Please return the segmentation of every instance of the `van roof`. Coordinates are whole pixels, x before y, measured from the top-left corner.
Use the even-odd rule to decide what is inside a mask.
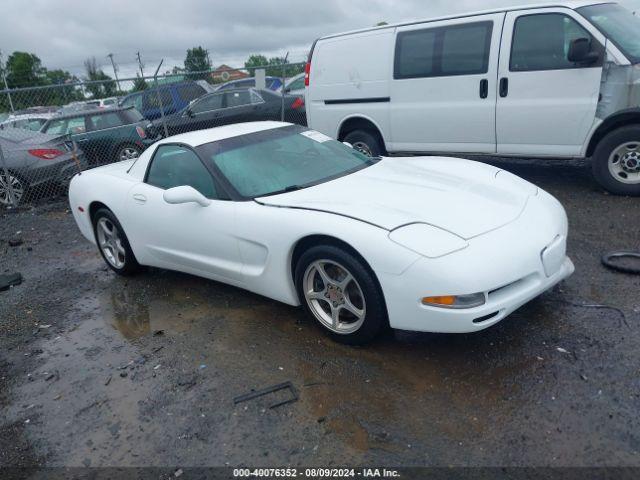
[[[611,1],[577,0],[569,0],[547,3],[542,3],[490,9],[437,17],[418,19],[391,24],[355,30],[339,33],[327,35],[319,38],[318,41],[343,36],[379,30],[391,29],[403,26],[452,19],[469,17],[490,14],[512,11],[533,9],[538,8],[551,8],[564,7],[576,10],[575,9],[586,6],[611,3],[618,3]]]

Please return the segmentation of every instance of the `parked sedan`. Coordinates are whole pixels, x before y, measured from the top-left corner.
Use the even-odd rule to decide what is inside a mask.
[[[107,265],[118,274],[132,274],[141,264],[181,271],[234,285],[291,305],[301,305],[333,338],[350,344],[370,341],[387,326],[407,330],[457,333],[479,331],[492,325],[574,272],[572,261],[566,256],[567,218],[561,203],[532,184],[496,167],[461,159],[433,157],[371,158],[322,134],[300,126],[275,122],[254,122],[205,130],[163,139],[134,161],[94,169],[72,180],[69,193],[71,209],[83,236],[96,244]]]
[[[236,80],[232,80],[222,84],[216,87],[216,91],[232,89],[245,88],[256,88],[256,80],[254,76],[250,78],[240,79]],[[281,89],[282,85],[282,79],[278,77],[270,76],[265,76],[265,85],[266,89],[277,92]]]
[[[84,111],[55,117],[45,123],[41,132],[59,135],[70,135],[72,140],[82,147],[92,165],[135,158],[157,139],[157,134],[152,125],[136,110],[132,108],[112,108],[98,110]]]
[[[164,118],[170,135],[234,123],[267,120],[273,120],[277,121],[281,119],[282,96],[269,90],[245,88],[212,93],[199,98],[182,111]],[[284,95],[285,120],[300,124],[306,124],[306,117],[303,97]],[[158,120],[155,124],[157,130],[163,132],[162,120]]]
[[[33,131],[18,129],[7,129],[0,131],[0,145],[6,169],[0,161],[0,205],[15,205],[20,203],[28,192],[45,185],[66,186],[73,175],[86,168],[86,162],[84,154],[80,151],[73,153],[73,147],[67,136],[49,135]]]
[[[6,120],[0,123],[0,129],[15,128],[25,129],[35,131],[39,131],[47,120],[48,120],[56,115],[52,113],[27,113],[29,114],[13,115]]]

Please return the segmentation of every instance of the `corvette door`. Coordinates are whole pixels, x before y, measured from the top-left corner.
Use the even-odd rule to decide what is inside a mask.
[[[166,144],[158,147],[151,160],[145,180],[131,189],[127,196],[128,227],[131,232],[130,241],[140,263],[185,272],[234,284],[240,284],[242,264],[234,231],[235,225],[235,202],[218,199],[218,186],[201,160],[188,146],[175,144]],[[163,195],[167,189],[185,185],[193,187],[212,202],[206,207],[196,203],[172,204],[165,202]]]

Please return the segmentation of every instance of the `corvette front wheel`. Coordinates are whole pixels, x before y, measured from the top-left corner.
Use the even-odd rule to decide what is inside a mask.
[[[368,267],[359,259],[348,251],[335,246],[314,246],[303,254],[297,264],[295,273],[296,285],[301,302],[306,311],[338,342],[355,345],[367,343],[375,338],[387,325],[386,307],[376,279]]]
[[[97,211],[93,217],[93,222],[95,237],[100,253],[108,267],[119,275],[127,276],[135,273],[141,268],[135,257],[122,227],[113,213],[106,208],[102,208]]]

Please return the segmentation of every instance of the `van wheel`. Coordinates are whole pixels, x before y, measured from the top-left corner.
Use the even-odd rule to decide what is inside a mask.
[[[344,141],[351,144],[354,149],[370,157],[376,157],[386,154],[385,150],[381,140],[377,134],[367,130],[355,130],[344,136]]]
[[[635,196],[640,196],[640,125],[631,125],[614,130],[605,136],[597,145],[592,158],[592,166],[593,174],[597,182],[609,192],[620,195]]]

